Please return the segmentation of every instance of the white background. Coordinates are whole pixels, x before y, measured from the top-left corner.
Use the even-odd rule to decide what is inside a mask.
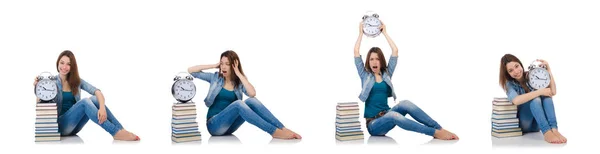
[[[57,153],[154,152],[182,152],[191,153],[218,152],[252,152],[263,151],[268,153],[343,152],[363,153],[370,152],[450,152],[475,151],[480,152],[532,151],[565,152],[591,149],[596,144],[598,124],[596,119],[598,76],[596,59],[600,40],[599,3],[594,1],[416,1],[370,1],[356,1],[326,2],[321,1],[269,2],[226,1],[210,2],[182,1],[104,1],[100,2],[66,1],[0,1],[0,65],[2,69],[0,99],[5,102],[1,114],[2,128],[2,151],[12,150]],[[399,48],[399,60],[393,80],[398,100],[409,99],[419,106],[444,127],[460,136],[461,140],[456,142],[432,140],[427,136],[395,128],[384,138],[370,138],[363,123],[364,141],[339,143],[334,138],[334,118],[336,102],[359,101],[360,83],[353,61],[353,49],[361,16],[368,11],[376,11],[388,28],[388,32]],[[245,74],[257,90],[257,97],[289,128],[301,134],[305,138],[300,141],[272,140],[268,134],[249,124],[244,124],[233,137],[219,138],[210,136],[205,127],[206,108],[203,101],[208,89],[208,83],[195,79],[198,92],[194,99],[197,103],[202,142],[177,145],[170,142],[171,97],[170,88],[174,74],[196,64],[213,64],[218,62],[220,53],[230,49],[239,53]],[[64,141],[60,144],[34,144],[34,96],[32,83],[35,76],[42,71],[56,72],[55,62],[59,53],[67,49],[75,52],[81,77],[102,90],[109,108],[126,128],[142,137],[140,142],[113,142],[111,136],[95,124],[90,121],[73,141]],[[493,140],[490,136],[490,114],[492,97],[506,96],[497,83],[500,58],[505,52],[514,54],[527,65],[536,58],[546,59],[552,67],[558,90],[554,100],[560,130],[570,140],[567,145],[548,147],[539,135],[533,140],[524,142],[519,139]],[[361,51],[364,57],[370,46],[380,46],[388,59],[391,51],[383,37],[363,39]]]

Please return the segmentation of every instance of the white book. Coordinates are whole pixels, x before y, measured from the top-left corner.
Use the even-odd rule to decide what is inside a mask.
[[[493,114],[492,117],[494,119],[506,119],[513,118],[517,118],[516,114]]]
[[[194,119],[183,119],[179,120],[172,120],[172,124],[183,124],[190,123],[194,123],[197,121]]]
[[[60,141],[60,136],[50,136],[48,137],[35,137],[35,142],[39,142],[54,141]]]
[[[37,123],[36,122],[35,127],[58,127],[58,123]]]
[[[172,115],[175,116],[190,115],[196,115],[196,110],[184,110],[182,111],[174,111]]]
[[[57,110],[57,106],[36,106],[36,110],[52,110],[56,111]]]
[[[516,118],[513,118],[509,119],[492,119],[492,122],[495,123],[518,123],[519,121],[520,120]]]
[[[511,132],[522,131],[521,128],[511,128],[509,129],[492,129],[493,132],[502,133]]]
[[[513,110],[503,111],[499,111],[493,110],[493,112],[491,113],[496,114],[517,114],[517,110]]]
[[[500,138],[505,137],[509,137],[522,136],[522,132],[521,131],[511,132],[507,132],[503,133],[493,132],[493,131],[491,132],[492,136]]]
[[[43,119],[36,118],[35,124],[36,123],[56,123],[57,121],[57,119],[53,118],[47,118],[49,119],[41,118]]]
[[[181,115],[179,116],[173,116],[172,120],[173,119],[177,120],[184,119],[196,119],[197,116],[195,115]]]
[[[196,107],[194,106],[190,106],[188,107],[173,107],[172,109],[173,111],[177,111],[192,110],[196,110]]]
[[[201,136],[192,136],[188,137],[184,137],[180,138],[175,137],[171,137],[172,141],[177,143],[184,142],[196,141],[200,141],[201,140]]]
[[[336,127],[353,127],[360,126],[360,123],[356,122],[357,123],[336,123]]]
[[[192,123],[182,124],[172,124],[172,127],[175,128],[181,128],[194,127],[198,127],[198,123],[196,122]]]

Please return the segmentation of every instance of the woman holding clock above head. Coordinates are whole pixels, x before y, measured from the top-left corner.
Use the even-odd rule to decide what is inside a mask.
[[[83,127],[90,120],[97,124],[113,136],[115,140],[135,141],[140,139],[138,136],[124,129],[123,127],[116,118],[106,106],[104,97],[101,91],[84,80],[80,78],[78,71],[77,63],[74,54],[68,50],[64,50],[58,57],[56,63],[56,67],[59,74],[54,81],[56,82],[58,93],[54,100],[57,105],[59,133],[64,136],[76,135]],[[93,96],[87,98],[81,99],[81,92],[82,90],[87,92]],[[39,79],[36,77],[33,85],[37,84]],[[41,100],[38,97],[38,102]]]
[[[500,86],[504,89],[507,94],[508,100],[518,107],[517,115],[519,120],[519,125],[524,133],[531,132],[538,132],[541,130],[545,140],[550,143],[566,143],[567,139],[558,132],[557,122],[552,98],[550,98],[556,94],[556,86],[548,62],[540,59],[536,60],[541,65],[532,65],[529,72],[525,72],[521,61],[515,56],[511,54],[505,54],[501,59],[499,82]]]
[[[188,68],[188,72],[194,77],[210,83],[208,94],[204,101],[207,107],[209,107],[207,114],[207,128],[210,134],[216,136],[225,135],[229,135],[236,131],[246,120],[251,124],[256,126],[276,138],[285,139],[302,139],[300,135],[286,128],[259,100],[255,98],[256,92],[252,84],[247,79],[243,71],[239,56],[233,51],[229,50],[222,53],[219,62],[215,64],[199,65]],[[214,73],[202,72],[208,69],[217,69],[220,71]],[[245,100],[241,99],[245,93],[249,98]]]
[[[358,40],[355,45],[354,54],[355,65],[362,84],[362,89],[358,99],[365,103],[364,115],[368,132],[373,136],[383,136],[396,126],[407,130],[424,134],[431,136],[437,139],[448,140],[459,140],[458,136],[444,129],[434,120],[430,117],[422,110],[410,101],[406,100],[401,101],[390,109],[387,100],[390,97],[396,98],[391,78],[395,71],[398,57],[398,50],[395,44],[387,33],[385,24],[377,20],[372,24],[373,19],[369,17],[363,19],[364,21],[360,23]],[[364,33],[371,37],[377,36],[380,33],[384,35],[392,50],[392,54],[386,67],[385,58],[381,49],[377,47],[372,47],[367,54],[367,64],[364,63],[360,54],[360,46],[363,34]],[[407,114],[414,118],[416,121],[406,118]],[[374,32],[373,25],[380,26]],[[364,22],[372,22],[370,24]]]

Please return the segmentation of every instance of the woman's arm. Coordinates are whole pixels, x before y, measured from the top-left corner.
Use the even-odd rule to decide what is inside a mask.
[[[514,89],[510,88],[509,89],[508,93],[507,91],[508,99],[515,105],[520,105],[525,103],[531,100],[540,96],[550,96],[552,95],[552,91],[550,88],[546,88],[533,91],[530,92],[525,94],[519,95],[517,93]]]
[[[204,70],[216,68],[219,68],[220,62],[219,63],[213,64],[203,65],[199,65],[193,66],[188,68],[188,74],[189,72],[192,76],[205,81],[207,82],[211,82],[212,78],[216,76],[215,75],[214,73],[210,73],[202,72]]]
[[[397,57],[398,55],[398,49],[396,45],[389,35],[388,34],[386,29],[386,25],[382,23],[381,30],[382,28],[382,33],[383,33],[386,39],[392,50],[392,55],[393,57]]]
[[[217,68],[219,67],[220,63],[215,63],[217,64],[200,65],[193,66],[188,68],[188,73],[201,72],[203,70]]]
[[[36,77],[33,84],[34,86],[34,90],[35,88],[35,87],[38,82],[39,81],[37,75]],[[40,100],[37,96],[38,95],[35,95],[36,97],[36,103],[41,101]],[[35,90],[34,93],[35,94]]]
[[[556,95],[556,87],[554,78],[551,70],[549,65],[547,61],[540,59],[537,60],[539,61],[544,65],[545,65],[546,68],[549,74],[550,78],[550,83],[549,88],[550,88],[552,92],[552,93],[551,97],[552,96]]]
[[[99,124],[101,124],[107,120],[106,108],[105,107],[105,99],[101,91],[100,90],[96,90],[94,93],[97,99],[99,104],[98,117]]]
[[[253,86],[247,79],[239,70],[238,68],[239,64],[239,61],[236,60],[234,63],[234,65],[232,66],[236,75],[240,80],[242,83],[242,84],[246,90],[247,95],[252,98],[253,97],[255,97],[256,93],[255,88]]]
[[[363,23],[361,22],[359,26],[359,35],[357,40],[355,44],[354,51],[354,57],[360,57],[360,47],[362,39],[363,33]]]

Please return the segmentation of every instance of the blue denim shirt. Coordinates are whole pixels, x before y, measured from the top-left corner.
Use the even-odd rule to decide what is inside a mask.
[[[100,89],[98,89],[84,80],[82,79],[80,79],[80,83],[77,95],[73,96],[75,97],[75,103],[77,103],[80,99],[81,101],[81,91],[82,89],[92,95],[95,96],[95,91]],[[54,81],[58,82],[57,83],[57,85],[59,92],[60,93],[56,96],[55,101],[57,104],[57,114],[60,114],[61,112],[63,100],[62,95],[62,86],[61,79],[57,74],[56,76],[54,76],[58,79]]]
[[[506,89],[507,97],[510,102],[512,102],[513,99],[518,96],[526,93],[524,88],[522,87],[521,86],[518,82],[514,81],[510,81],[506,82]],[[532,88],[528,85],[530,84],[525,84],[528,86],[530,92]]]
[[[361,79],[362,90],[359,96],[359,98],[362,102],[366,102],[366,101],[375,82],[375,75],[372,73],[366,71],[362,58],[362,56],[358,57],[355,57],[355,64],[359,75]],[[393,85],[392,86],[391,78],[394,72],[397,62],[398,57],[396,56],[390,56],[390,57],[387,68],[387,72],[382,72],[382,76],[383,80],[391,89],[391,95],[394,99],[395,101],[396,97],[396,96]]]
[[[213,104],[216,97],[218,95],[224,84],[224,78],[220,77],[218,72],[210,73],[199,71],[201,72],[195,72],[191,73],[192,76],[210,83],[210,87],[207,96],[204,100],[206,106],[209,107]],[[246,90],[244,86],[240,83],[235,89],[234,87],[234,92],[238,100],[242,100],[243,94],[248,95]]]

